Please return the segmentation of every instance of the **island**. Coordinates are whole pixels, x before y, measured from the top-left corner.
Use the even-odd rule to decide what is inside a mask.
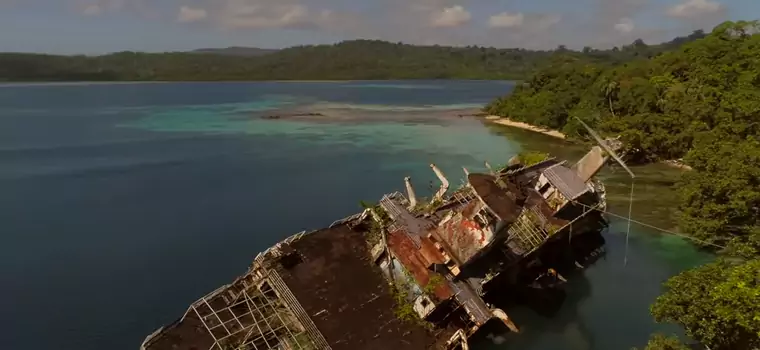
[[[680,200],[678,219],[680,232],[705,249],[719,254],[715,262],[683,272],[665,283],[666,291],[651,308],[656,321],[682,325],[689,339],[708,349],[760,349],[760,195],[760,33],[760,21],[739,21],[720,24],[707,36],[651,58],[634,60],[621,65],[605,65],[570,56],[561,57],[537,72],[511,94],[495,100],[483,109],[486,113],[513,123],[524,123],[541,131],[554,130],[573,140],[583,141],[590,138],[581,122],[589,124],[606,136],[616,138],[622,145],[621,153],[631,163],[673,161],[688,166],[677,186]],[[653,337],[647,350],[692,349],[677,337],[659,334]]]
[[[188,52],[148,53],[138,52],[121,52],[97,56],[74,55],[70,56],[18,53],[0,53],[0,82],[29,81],[200,81],[320,80],[449,79],[473,79],[518,80],[526,78],[536,69],[551,63],[556,55],[569,55],[607,64],[616,64],[640,57],[650,57],[705,35],[698,31],[691,35],[656,45],[646,45],[640,40],[624,47],[605,50],[586,48],[582,51],[573,51],[562,46],[554,50],[501,49],[490,47],[469,47],[423,46],[374,40],[350,40],[331,45],[315,45],[299,46],[278,50],[247,49],[243,48],[205,49]]]

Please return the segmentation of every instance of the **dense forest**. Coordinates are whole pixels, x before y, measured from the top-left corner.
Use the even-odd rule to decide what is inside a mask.
[[[207,49],[195,52],[153,53],[123,52],[100,56],[63,56],[16,53],[0,53],[0,81],[209,81],[232,80],[361,80],[384,79],[522,79],[538,68],[547,65],[558,55],[580,58],[594,62],[613,64],[656,55],[702,36],[703,32],[697,32],[687,37],[680,37],[663,44],[648,46],[640,40],[624,47],[607,50],[595,50],[588,47],[578,52],[562,47],[546,51],[533,51],[521,49],[500,49],[481,47],[420,46],[369,40],[353,40],[331,45],[300,46],[268,52],[257,49],[234,48],[219,50]]]
[[[716,262],[683,272],[665,283],[666,290],[650,309],[656,321],[680,324],[691,339],[711,350],[760,349],[760,33],[760,22],[724,22],[704,38],[686,44],[676,50],[645,60],[638,60],[616,65],[603,65],[572,56],[555,57],[554,64],[537,72],[510,95],[496,100],[485,108],[488,113],[564,131],[571,137],[585,138],[584,129],[579,127],[575,117],[583,120],[608,136],[620,136],[628,159],[639,162],[682,158],[694,170],[685,172],[677,186],[680,199],[678,220],[680,229],[719,254]],[[649,350],[691,350],[677,337],[655,335],[647,346]]]

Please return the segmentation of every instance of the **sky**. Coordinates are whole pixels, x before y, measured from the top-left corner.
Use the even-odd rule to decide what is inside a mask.
[[[760,19],[760,0],[418,0],[0,0],[0,52],[39,52],[59,54],[98,54],[125,50],[157,52],[190,50],[200,48],[237,46],[280,48],[296,45],[331,43],[352,39],[377,39],[415,44],[468,45],[536,49],[551,49],[561,45],[577,49],[587,46],[601,49],[630,43],[639,38],[652,45],[698,29],[710,30],[722,21]]]

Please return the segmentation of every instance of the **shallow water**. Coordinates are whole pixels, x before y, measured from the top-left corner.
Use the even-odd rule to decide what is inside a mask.
[[[456,185],[463,176],[462,165],[473,171],[483,170],[483,162],[503,163],[523,148],[548,147],[565,152],[572,147],[543,140],[541,135],[513,130],[486,128],[477,120],[450,116],[454,111],[482,104],[512,88],[510,82],[424,81],[420,82],[280,83],[215,83],[22,86],[0,87],[0,233],[0,269],[4,291],[0,304],[9,319],[0,340],[10,349],[133,349],[156,328],[182,315],[189,303],[244,271],[255,254],[294,232],[320,227],[359,210],[359,200],[375,200],[385,192],[402,189],[404,176],[411,175],[419,193],[426,193],[434,177],[427,164],[436,162]],[[705,258],[679,239],[660,235],[634,225],[630,241],[628,266],[623,268],[624,226],[616,224],[608,235],[609,256],[572,281],[573,295],[554,319],[543,319],[526,310],[511,313],[525,333],[506,342],[524,349],[624,349],[645,343],[648,333],[660,328],[651,321],[647,309],[665,278]],[[316,106],[329,113],[358,115],[364,118],[313,120],[265,120],[258,117],[264,113]],[[653,182],[640,192],[664,203],[634,206],[634,218],[667,217],[661,183]],[[614,180],[608,186],[614,192],[625,187]],[[651,170],[654,181],[668,170]],[[497,349],[516,346],[486,344]]]

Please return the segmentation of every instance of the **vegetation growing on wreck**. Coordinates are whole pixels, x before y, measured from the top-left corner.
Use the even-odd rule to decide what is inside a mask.
[[[420,198],[416,206],[412,210],[413,213],[422,214],[428,214],[432,213],[443,204],[443,201],[439,199],[436,199],[432,201],[429,201],[425,198]]]
[[[374,219],[374,216],[370,221],[368,230],[366,234],[366,239],[371,248],[376,245],[382,240],[382,230],[390,224],[390,218],[386,211],[378,204],[372,204],[368,202],[362,200],[359,205],[364,209],[370,209],[380,218],[380,222]]]
[[[445,283],[445,280],[441,275],[437,274],[432,274],[429,280],[427,285],[423,288],[423,292],[428,295],[433,296],[437,288],[441,286]]]
[[[548,153],[532,151],[526,151],[518,154],[518,159],[521,165],[525,166],[529,166],[537,164],[551,157]]]
[[[402,268],[403,275],[402,280],[397,280],[391,286],[391,294],[395,303],[393,312],[397,318],[403,321],[416,323],[426,328],[430,328],[430,324],[421,319],[414,309],[414,305],[410,298],[414,286],[412,281],[414,280],[410,273],[404,268]],[[380,218],[380,222],[374,219],[369,220],[370,224],[367,234],[367,241],[370,246],[374,246],[382,241],[382,231],[390,224],[391,220],[386,211],[378,204],[373,204],[362,200],[359,205],[365,209],[371,209]],[[428,291],[427,287],[422,291],[428,294],[432,294],[439,284],[434,285],[434,278],[438,276],[442,281],[442,277],[436,275],[427,286],[435,285]]]
[[[402,320],[412,322],[416,322],[420,319],[414,309],[413,305],[408,299],[408,292],[401,287],[395,285],[392,289],[392,294],[396,305],[394,311],[396,317]]]
[[[402,267],[402,280],[397,280],[393,283],[391,291],[395,302],[394,312],[397,318],[404,321],[417,323],[425,327],[429,327],[429,324],[420,318],[416,311],[414,309],[414,305],[411,296],[415,287],[414,278],[406,269]]]
[[[572,56],[557,61],[556,65],[536,73],[525,86],[518,87],[512,95],[493,102],[487,108],[488,112],[528,123],[560,130],[572,137],[585,137],[585,132],[572,117],[578,117],[604,134],[620,136],[625,154],[635,162],[682,158],[694,170],[685,173],[678,185],[680,201],[678,220],[681,231],[699,240],[699,244],[720,254],[719,261],[681,273],[665,283],[666,291],[654,304],[651,311],[657,321],[680,324],[691,339],[713,350],[760,348],[760,279],[757,272],[760,268],[760,126],[757,121],[760,102],[760,22],[725,22],[718,26],[705,38],[685,45],[679,50],[663,54],[652,59],[611,67],[595,64]],[[655,335],[647,346],[648,350],[683,349],[688,348],[678,338]]]

